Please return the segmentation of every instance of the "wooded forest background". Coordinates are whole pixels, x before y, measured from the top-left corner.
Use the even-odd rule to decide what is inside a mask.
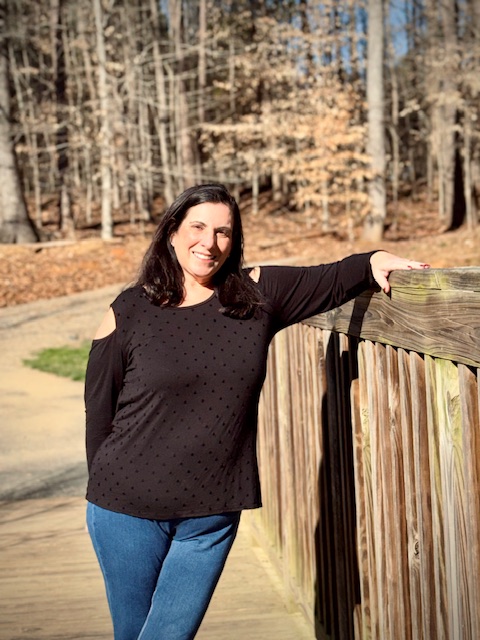
[[[200,182],[222,181],[239,197],[248,192],[255,215],[260,191],[267,190],[278,211],[294,211],[324,231],[381,239],[385,226],[387,201],[395,213],[402,198],[417,198],[421,193],[437,204],[442,229],[478,225],[480,214],[480,0],[224,0],[0,0],[0,243],[19,243],[52,238],[44,223],[46,209],[55,213],[59,233],[66,237],[79,228],[98,226],[104,239],[112,238],[115,222],[128,220],[139,225],[189,186]]]

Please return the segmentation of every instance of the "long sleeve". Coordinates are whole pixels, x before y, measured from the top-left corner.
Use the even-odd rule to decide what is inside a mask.
[[[87,366],[85,385],[86,437],[87,462],[89,470],[97,451],[112,430],[112,423],[115,413],[119,394],[122,387],[124,370],[121,351],[117,338],[117,330],[104,338],[93,341]]]
[[[259,285],[276,318],[276,331],[312,316],[340,306],[374,284],[370,263],[370,257],[374,252],[351,255],[337,262],[310,267],[294,267],[272,266],[261,267]]]

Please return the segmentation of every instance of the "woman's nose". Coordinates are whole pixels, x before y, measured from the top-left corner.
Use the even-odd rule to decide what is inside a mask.
[[[215,245],[216,241],[216,236],[214,232],[208,230],[204,230],[201,241],[203,246],[210,249],[211,248]]]

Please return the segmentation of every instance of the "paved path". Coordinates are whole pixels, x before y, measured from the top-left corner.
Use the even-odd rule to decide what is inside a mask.
[[[84,492],[85,481],[83,407],[83,384],[24,368],[22,361],[39,349],[80,343],[90,338],[114,295],[120,290],[118,286],[49,301],[42,301],[0,310],[0,351],[2,358],[0,377],[0,608],[0,640],[106,640],[112,637],[102,580],[84,524]],[[248,523],[244,521],[199,636],[200,640],[312,640],[314,636],[300,613],[289,613],[283,599],[280,582],[260,549],[251,544]]]
[[[38,497],[61,491],[68,496],[85,485],[84,442],[83,384],[23,367],[23,361],[44,348],[68,345],[76,346],[91,338],[111,300],[121,288],[116,286],[92,292],[0,309],[0,349],[1,357],[0,380],[0,499]]]

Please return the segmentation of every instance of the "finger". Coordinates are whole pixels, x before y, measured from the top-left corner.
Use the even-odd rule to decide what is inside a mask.
[[[412,264],[411,262],[411,268],[416,269],[426,269],[430,268],[430,264],[426,263],[417,262],[413,262]]]
[[[399,262],[395,265],[394,269],[413,269],[417,270],[430,268],[430,264],[406,259]]]
[[[390,285],[388,281],[388,278],[382,273],[377,273],[379,272],[375,273],[374,272],[374,277],[377,283],[382,290],[386,293],[388,293],[390,289]]]

